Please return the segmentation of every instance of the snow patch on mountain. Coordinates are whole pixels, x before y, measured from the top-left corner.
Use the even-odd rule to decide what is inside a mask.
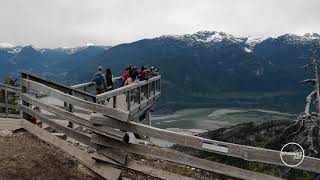
[[[302,36],[293,34],[285,34],[278,37],[280,39],[284,40],[288,42],[309,42],[320,41],[320,34],[316,33],[307,33],[303,35]]]
[[[247,48],[249,47],[245,47],[244,50],[245,51],[248,53],[254,52],[252,51],[254,50]]]
[[[249,49],[253,49],[256,45],[260,43],[266,39],[268,38],[254,37],[250,37],[252,36],[248,37],[247,37],[245,41],[245,43],[251,48]]]
[[[224,33],[226,32],[208,31],[200,31],[193,34],[187,34],[179,36],[170,36],[171,38],[175,38],[181,40],[190,42],[211,43],[217,43],[226,40],[234,42],[241,42],[243,41],[242,38],[238,38],[230,34]]]
[[[10,48],[7,52],[12,54],[16,54],[21,52],[22,48],[20,47],[12,47],[14,48]]]
[[[0,48],[4,49],[8,48],[12,48],[15,47],[15,46],[9,43],[0,43]]]

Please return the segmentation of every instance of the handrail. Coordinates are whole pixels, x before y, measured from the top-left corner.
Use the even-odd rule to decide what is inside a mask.
[[[205,151],[243,159],[247,161],[253,161],[283,166],[286,166],[282,161],[280,157],[280,151],[250,146],[237,144],[221,141],[209,139],[204,138],[192,135],[189,135],[172,131],[149,126],[131,121],[132,122],[123,122],[101,116],[95,115],[96,116],[91,116],[91,120],[101,125],[110,127],[138,134],[143,136],[152,137],[184,146],[201,150]],[[320,159],[308,156],[305,156],[303,162],[299,165],[292,168],[318,173],[320,173]]]
[[[81,107],[92,111],[101,113],[117,119],[119,120],[126,121],[128,120],[128,113],[120,110],[109,107],[99,104],[90,102],[71,95],[62,92],[58,90],[45,85],[35,81],[23,78],[21,84],[26,88],[31,89],[35,89],[49,95],[61,100],[67,103]]]
[[[16,92],[18,92],[16,91],[21,92],[21,88],[20,87],[12,86],[6,84],[0,83],[0,88],[1,90],[5,90],[6,89],[10,91]]]
[[[137,83],[129,85],[116,89],[100,94],[96,96],[97,98],[97,102],[101,101],[102,100],[106,100],[104,99],[110,98],[114,96],[116,96],[124,93],[137,88],[147,84],[155,81],[161,79],[161,75],[154,77],[147,80],[141,81]]]
[[[71,87],[76,89],[80,89],[81,88],[93,86],[95,84],[92,82],[86,82],[84,83],[73,85]],[[122,77],[120,76],[119,77],[115,77],[114,76],[113,81],[116,81],[122,79]]]
[[[90,102],[95,102],[96,100],[96,99],[95,95],[89,93],[81,90],[70,87],[61,83],[46,79],[46,78],[27,71],[20,71],[22,78],[26,78],[36,82],[38,82],[47,86],[58,90],[62,92],[72,94],[75,96],[79,96],[85,98],[83,99],[88,99],[92,101]]]

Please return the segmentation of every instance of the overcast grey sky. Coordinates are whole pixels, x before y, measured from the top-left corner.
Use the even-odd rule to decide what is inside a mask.
[[[8,42],[14,44],[33,44],[41,47],[74,46],[83,45],[89,42],[96,44],[113,45],[126,42],[130,42],[144,38],[150,38],[165,34],[179,34],[192,33],[201,30],[208,30],[223,31],[238,36],[275,36],[286,33],[303,34],[307,32],[320,32],[320,0],[0,0],[0,42]]]

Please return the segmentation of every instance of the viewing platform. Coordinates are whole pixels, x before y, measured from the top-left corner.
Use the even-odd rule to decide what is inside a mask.
[[[148,137],[167,141],[181,146],[237,158],[280,166],[286,166],[281,160],[279,151],[231,143],[194,136],[162,129],[151,126],[150,112],[161,93],[161,75],[130,85],[124,86],[120,77],[114,78],[115,89],[101,94],[95,94],[95,87],[93,83],[89,82],[71,86],[53,81],[29,72],[23,71],[21,75],[21,87],[16,87],[0,84],[1,96],[0,106],[2,110],[0,121],[0,129],[7,129],[14,130],[23,128],[37,137],[70,155],[99,175],[106,179],[117,180],[124,168],[143,173],[153,177],[164,179],[194,179],[145,165],[141,165],[138,161],[131,158],[130,154],[142,155],[148,158],[162,160],[196,168],[206,171],[243,179],[281,179],[273,176],[195,157],[170,148],[160,147],[150,142]],[[320,160],[306,155],[303,162],[294,168],[311,172],[320,173]],[[90,153],[82,149],[92,149]],[[76,142],[75,145],[69,142]]]

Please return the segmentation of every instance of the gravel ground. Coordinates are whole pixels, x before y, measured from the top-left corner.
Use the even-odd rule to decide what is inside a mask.
[[[73,159],[57,148],[44,142],[31,134],[23,130],[21,130],[12,134],[9,133],[8,137],[2,137],[0,134],[0,180],[104,180],[96,175]],[[177,164],[163,161],[147,159],[143,156],[135,155],[130,154],[133,158],[139,161],[139,163],[182,175],[190,176],[196,179],[208,180],[219,179],[227,179],[222,176],[211,173],[200,171],[200,170]],[[124,179],[137,180],[156,180],[159,178],[154,178],[147,175],[129,170],[124,170],[121,175]]]
[[[17,179],[26,180],[70,180],[74,179],[81,180],[87,180],[100,179],[100,178],[89,176],[82,173],[78,170],[78,163],[56,148],[52,146],[47,144],[28,133],[24,131],[20,131],[15,133],[14,133],[9,137],[0,137],[0,180],[13,180]]]

